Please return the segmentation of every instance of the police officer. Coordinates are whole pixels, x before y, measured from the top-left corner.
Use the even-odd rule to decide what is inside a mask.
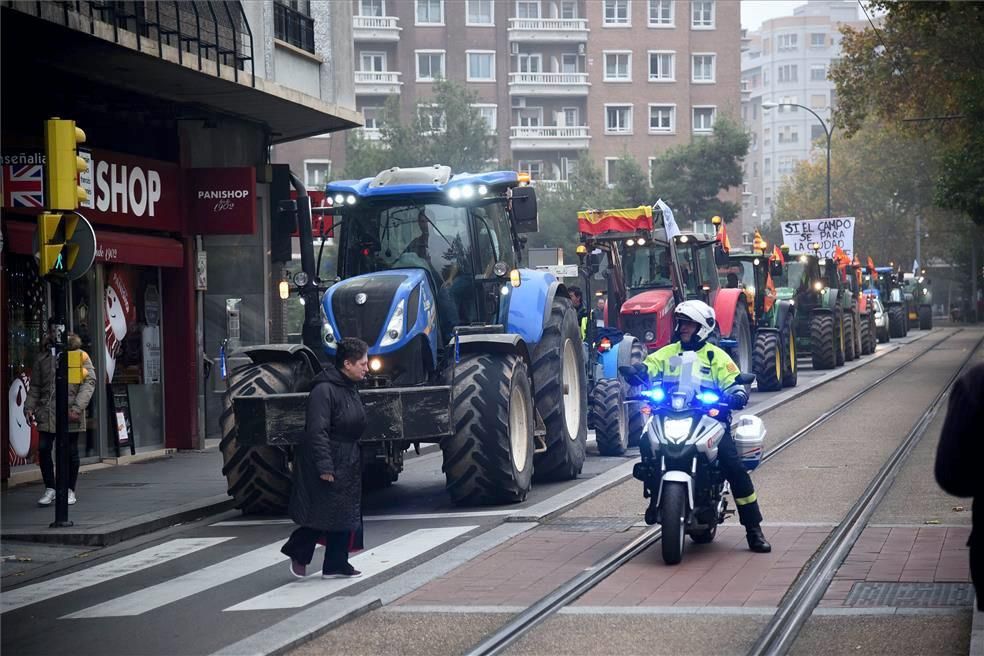
[[[732,409],[742,409],[749,399],[744,387],[735,382],[740,372],[734,362],[724,350],[706,341],[716,326],[714,310],[703,301],[691,300],[680,304],[674,312],[676,341],[649,355],[644,361],[650,377],[668,383],[680,376],[680,371],[670,366],[670,359],[684,351],[696,351],[699,371],[693,373],[699,378],[706,379],[708,387],[713,387],[723,392],[725,399]],[[760,525],[762,518],[753,484],[739,457],[730,433],[730,425],[718,448],[718,461],[729,484],[736,503],[740,522],[746,529],[748,546],[753,552],[768,553],[772,547],[765,538]]]

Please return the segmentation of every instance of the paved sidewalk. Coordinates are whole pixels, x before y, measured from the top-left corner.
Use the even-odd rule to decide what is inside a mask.
[[[4,509],[0,521],[0,536],[5,541],[14,540],[73,545],[107,546],[181,522],[231,509],[234,501],[226,495],[226,482],[222,472],[222,457],[217,448],[201,451],[178,452],[155,459],[80,473],[77,505],[69,506],[69,519],[75,526],[53,530],[49,525],[54,519],[54,505],[40,508],[36,503],[43,491],[42,484],[24,485],[4,491],[0,500]]]

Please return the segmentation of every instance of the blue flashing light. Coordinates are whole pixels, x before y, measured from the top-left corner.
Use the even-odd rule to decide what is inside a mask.
[[[707,405],[711,405],[716,404],[720,401],[720,396],[714,392],[710,391],[706,391],[697,395],[697,399],[703,403]]]
[[[642,391],[641,395],[646,397],[655,402],[661,402],[665,400],[665,392],[660,388],[655,388],[650,390]]]

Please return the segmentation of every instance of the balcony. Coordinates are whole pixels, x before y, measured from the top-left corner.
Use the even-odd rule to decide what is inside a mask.
[[[587,73],[510,73],[509,88],[510,95],[536,96],[588,96],[590,84]]]
[[[573,126],[569,127],[549,126],[528,127],[524,126],[512,126],[510,137],[511,149],[516,150],[587,150],[590,144],[589,128],[585,126]]]
[[[364,127],[358,129],[361,134],[362,138],[371,141],[379,141],[382,137],[380,128],[374,128]]]
[[[355,41],[399,42],[401,28],[398,25],[398,18],[386,16],[353,16],[353,37]]]
[[[532,183],[534,187],[544,189],[550,191],[556,191],[568,188],[570,185],[569,181],[565,180],[533,180]]]
[[[536,19],[526,18],[509,18],[508,37],[510,41],[519,41],[549,43],[586,43],[588,38],[587,19],[568,19],[552,18],[548,19],[540,18]]]
[[[370,71],[357,71],[354,73],[355,91],[356,95],[384,95],[399,94],[402,83],[400,79],[401,72],[389,71],[378,72]]]

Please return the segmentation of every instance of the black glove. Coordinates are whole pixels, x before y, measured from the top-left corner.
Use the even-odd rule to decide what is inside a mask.
[[[747,405],[748,397],[744,390],[741,390],[731,393],[726,396],[726,401],[730,408],[737,410],[743,409]]]

